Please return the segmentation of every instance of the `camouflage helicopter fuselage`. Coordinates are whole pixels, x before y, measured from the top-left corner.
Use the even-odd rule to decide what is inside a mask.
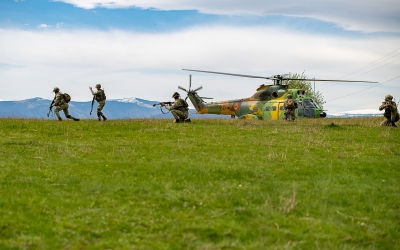
[[[222,101],[206,103],[195,91],[189,91],[187,95],[196,109],[198,114],[208,114],[231,115],[232,118],[237,117],[240,119],[250,119],[273,120],[284,119],[284,104],[288,94],[291,94],[293,99],[298,105],[298,109],[295,110],[296,117],[308,117],[313,118],[326,117],[326,113],[310,98],[305,96],[305,91],[298,89],[288,89],[288,85],[261,85],[255,94],[249,98]]]

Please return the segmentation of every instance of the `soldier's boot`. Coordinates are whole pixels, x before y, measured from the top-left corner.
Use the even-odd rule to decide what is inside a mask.
[[[190,120],[192,119],[188,118],[183,121],[186,123],[190,123],[192,121]]]
[[[397,126],[393,121],[392,123],[392,127],[397,127]]]
[[[98,116],[98,121],[101,121],[101,116]]]
[[[104,121],[108,120],[107,119],[102,113],[101,117],[102,115],[103,121]]]
[[[173,123],[180,123],[180,120],[178,119],[174,119]]]
[[[69,115],[65,117],[68,117],[66,118],[73,119],[75,121],[79,121],[80,119],[73,117],[70,115]]]
[[[62,121],[62,118],[60,117],[58,117],[58,121]]]

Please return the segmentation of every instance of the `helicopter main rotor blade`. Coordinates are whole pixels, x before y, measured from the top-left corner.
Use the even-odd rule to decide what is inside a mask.
[[[275,76],[271,77],[256,76],[248,75],[236,74],[219,72],[209,71],[198,70],[188,69],[183,69],[181,70],[190,71],[206,73],[209,73],[218,74],[235,76],[253,78],[258,78],[272,80],[294,80],[313,81],[325,81],[344,82],[359,82],[372,83],[376,83],[378,82],[370,81],[361,81],[343,80],[339,80],[319,79],[305,79],[287,78],[285,77],[279,78]]]
[[[206,73],[220,74],[225,75],[237,76],[241,77],[256,78],[272,80],[276,79],[277,80],[279,79],[272,77],[255,76],[249,75],[236,74],[228,73],[219,72],[209,71],[196,70],[188,69],[183,69],[181,70],[190,71]]]
[[[288,78],[284,78],[280,80],[292,80],[309,81],[325,81],[342,82],[358,82],[373,83],[377,83],[379,82],[367,81],[361,81],[345,80],[337,80],[321,79],[304,79]]]

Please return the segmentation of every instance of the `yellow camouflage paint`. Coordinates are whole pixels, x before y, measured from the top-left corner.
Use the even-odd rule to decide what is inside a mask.
[[[262,115],[262,109],[258,107],[256,102],[251,102],[250,106],[249,104],[249,109],[253,111],[253,115]],[[255,108],[256,110],[254,113]]]

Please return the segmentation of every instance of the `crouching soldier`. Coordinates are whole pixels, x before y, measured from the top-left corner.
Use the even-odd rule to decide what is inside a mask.
[[[107,119],[102,112],[102,110],[104,107],[106,103],[106,97],[104,92],[105,91],[101,89],[101,85],[100,84],[96,84],[96,86],[95,86],[97,90],[95,93],[92,89],[92,87],[89,87],[89,88],[91,92],[94,97],[93,98],[98,102],[97,111],[98,121],[101,121],[101,116],[103,119],[103,121],[106,121]],[[92,101],[92,105],[93,107],[93,103]]]
[[[399,115],[397,107],[395,102],[391,101],[393,100],[393,97],[390,95],[386,95],[385,98],[385,102],[382,102],[382,104],[379,108],[379,110],[384,110],[384,114],[383,115],[385,118],[385,120],[381,122],[380,126],[390,126],[397,127],[395,123],[396,122],[399,120]]]
[[[180,98],[180,96],[178,92],[174,92],[172,97],[176,100],[175,101],[171,106],[166,106],[165,103],[161,103],[161,106],[165,106],[168,110],[170,110],[175,119],[174,122],[175,123],[191,122],[190,118],[188,118],[188,105],[186,101]]]
[[[61,90],[57,87],[56,86],[53,90],[53,91],[55,94],[55,96],[51,105],[51,107],[55,106],[56,108],[54,112],[58,118],[59,121],[62,121],[62,119],[59,113],[62,110],[64,113],[66,118],[71,119],[75,120],[73,121],[78,121],[80,120],[70,115],[68,111],[69,105],[68,103],[70,99],[66,100],[64,94],[59,91]]]

